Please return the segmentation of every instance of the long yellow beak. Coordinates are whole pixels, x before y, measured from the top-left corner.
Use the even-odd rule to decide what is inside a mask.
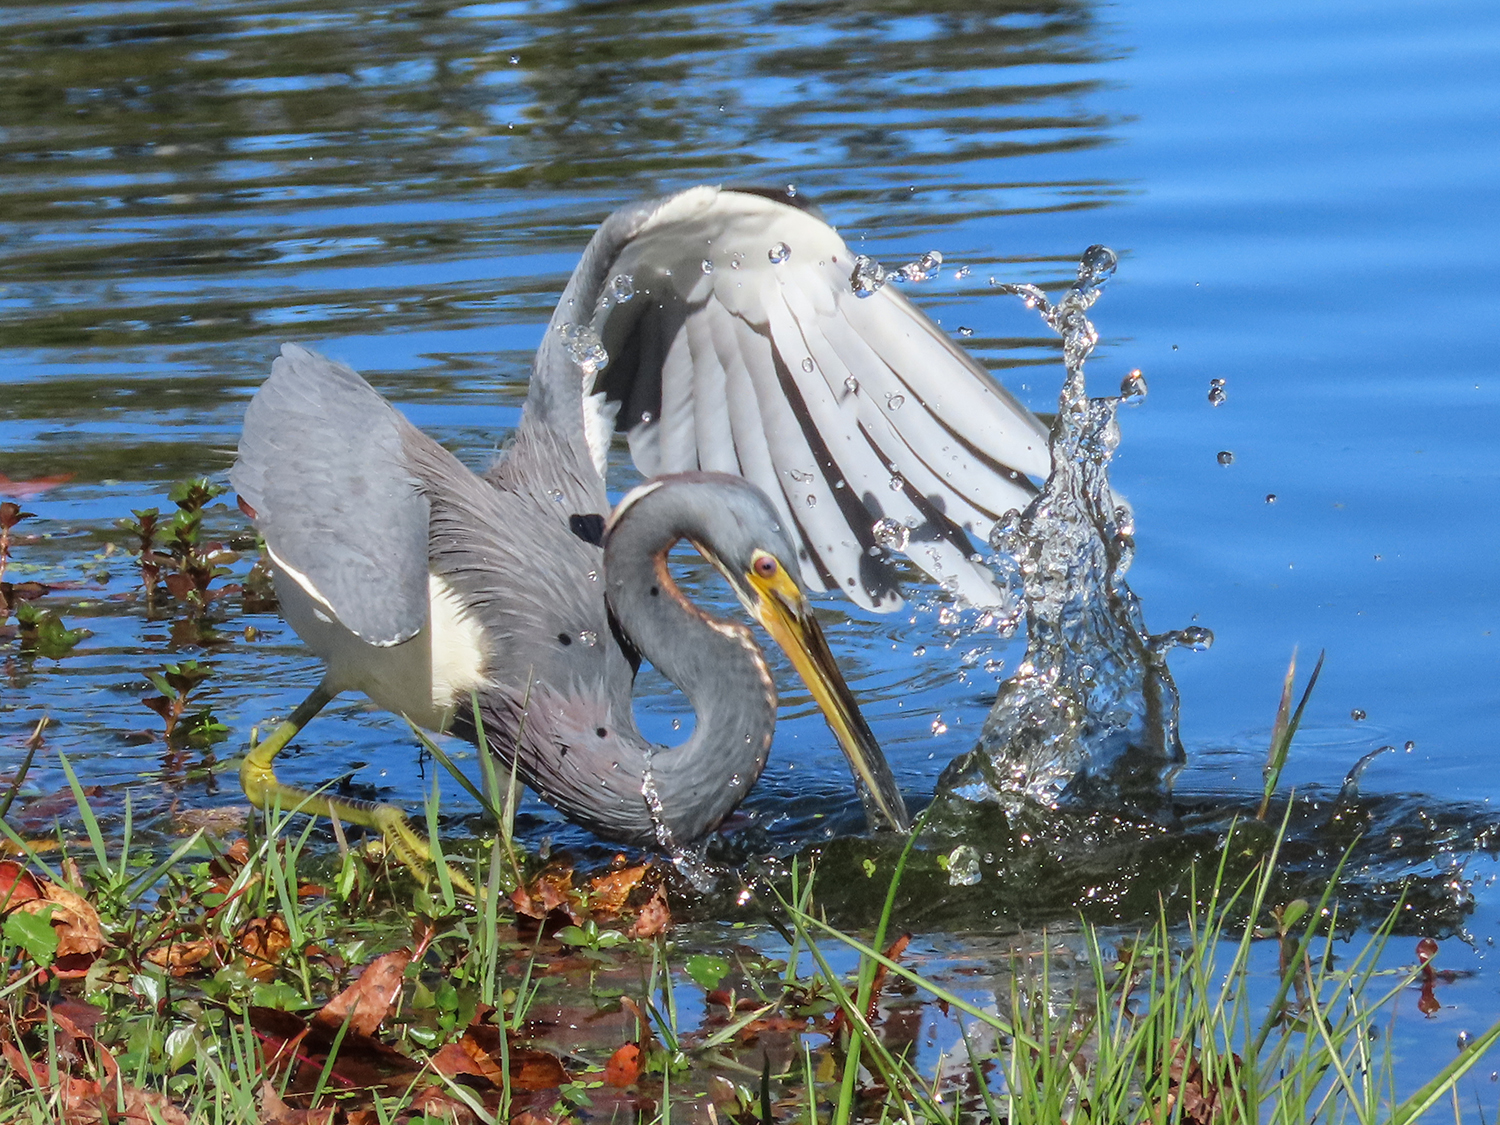
[[[822,632],[807,601],[793,579],[779,566],[771,578],[752,573],[742,576],[751,596],[745,600],[749,611],[785,651],[821,709],[860,784],[870,826],[878,828],[880,819],[898,832],[909,832],[910,823],[904,802],[886,760],[835,663]]]

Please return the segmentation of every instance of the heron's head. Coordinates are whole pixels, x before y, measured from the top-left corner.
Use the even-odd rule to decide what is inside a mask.
[[[659,521],[664,554],[677,539],[687,539],[725,578],[746,609],[786,653],[826,717],[867,797],[887,824],[903,832],[908,826],[905,808],[886,761],[837,666],[799,580],[798,552],[778,513],[762,491],[739,476],[698,471],[657,478],[628,493],[614,511],[606,535],[624,519]]]

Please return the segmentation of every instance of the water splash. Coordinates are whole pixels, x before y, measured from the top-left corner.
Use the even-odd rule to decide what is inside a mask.
[[[1086,314],[1119,261],[1110,249],[1095,245],[1084,254],[1075,284],[1055,304],[1035,285],[1001,285],[996,288],[1021,297],[1062,337],[1066,377],[1049,440],[1053,469],[1042,491],[1023,512],[1010,512],[991,532],[991,545],[1001,554],[1002,574],[1024,590],[1027,631],[1026,657],[1001,687],[975,748],[952,762],[939,780],[938,795],[1017,808],[1030,801],[1054,807],[1064,799],[1106,789],[1116,793],[1158,786],[1164,771],[1185,761],[1177,729],[1178,697],[1165,663],[1165,651],[1179,643],[1205,645],[1212,635],[1202,628],[1153,638],[1147,633],[1138,600],[1125,582],[1134,547],[1132,510],[1110,487],[1106,470],[1120,439],[1115,414],[1121,401],[1144,396],[1147,386],[1138,371],[1125,376],[1121,397],[1088,398],[1083,367],[1099,336]]]
[[[609,363],[608,353],[599,336],[587,325],[564,323],[558,325],[557,331],[571,360],[579,367],[585,380],[589,380]]]

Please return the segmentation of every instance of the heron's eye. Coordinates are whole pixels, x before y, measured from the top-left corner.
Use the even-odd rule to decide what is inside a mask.
[[[754,572],[760,577],[768,580],[775,577],[779,568],[776,558],[764,554],[757,557],[753,563]]]

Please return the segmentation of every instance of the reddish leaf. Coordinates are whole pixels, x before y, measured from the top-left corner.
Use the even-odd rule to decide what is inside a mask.
[[[865,1014],[868,1021],[873,1021],[876,1017],[880,998],[888,972],[887,967],[883,964],[878,964],[873,977],[867,1010]],[[906,933],[897,938],[885,951],[885,957],[892,961],[898,961],[910,942],[911,935]],[[841,1008],[835,1013],[832,1023],[832,1033],[836,1036],[849,1025],[845,1010]]]
[[[604,1081],[609,1085],[619,1088],[625,1088],[635,1083],[640,1076],[642,1065],[642,1053],[639,1046],[634,1043],[626,1043],[617,1049],[607,1062],[604,1073]]]
[[[36,878],[27,871],[23,865],[13,860],[0,861],[0,913],[8,913],[23,903],[41,898],[42,894],[41,887]]]
[[[22,500],[31,498],[72,480],[75,474],[69,473],[56,474],[17,481],[0,472],[0,495],[12,496]]]
[[[336,1029],[348,1020],[350,1029],[363,1035],[373,1035],[400,997],[405,971],[411,960],[411,953],[405,949],[379,956],[366,967],[351,985],[327,1003],[313,1018],[313,1022]]]

